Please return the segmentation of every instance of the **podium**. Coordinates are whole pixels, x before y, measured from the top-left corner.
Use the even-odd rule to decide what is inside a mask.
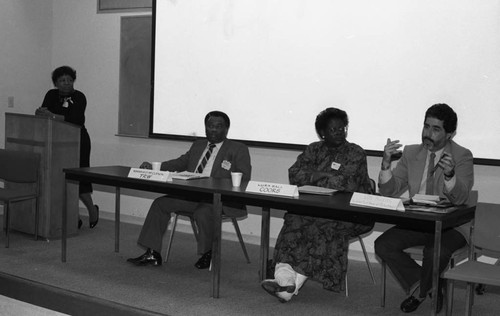
[[[54,239],[61,238],[62,232],[62,211],[65,206],[68,211],[68,235],[76,235],[78,227],[79,199],[78,184],[72,184],[68,185],[67,205],[64,205],[64,196],[65,180],[62,168],[79,168],[80,132],[80,126],[46,117],[32,115],[9,113],[5,113],[5,149],[40,153],[41,158],[40,165],[41,176],[39,206],[39,223],[38,232],[39,236],[48,239]],[[27,233],[34,234],[35,201],[26,201],[13,204],[11,208],[11,229]]]

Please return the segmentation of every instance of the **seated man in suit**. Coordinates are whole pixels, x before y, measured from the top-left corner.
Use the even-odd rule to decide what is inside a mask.
[[[225,113],[218,111],[212,111],[205,116],[205,125],[206,139],[196,140],[185,154],[175,159],[163,162],[160,167],[162,171],[187,171],[200,173],[215,178],[231,178],[231,171],[243,172],[242,180],[249,180],[251,175],[251,167],[249,151],[247,146],[241,143],[227,139],[227,135],[230,125],[230,119]],[[205,269],[210,266],[213,235],[212,205],[210,201],[189,201],[167,196],[162,196],[153,202],[147,215],[137,243],[147,249],[144,254],[136,258],[131,258],[126,261],[140,266],[147,265],[160,266],[162,262],[161,253],[163,235],[167,229],[172,212],[179,211],[192,212],[199,231],[198,252],[202,256],[194,265],[199,269]],[[247,213],[244,205],[223,205],[223,213],[229,216],[245,216]],[[145,161],[140,167],[151,169],[151,164]]]
[[[454,142],[452,138],[455,134],[457,123],[457,116],[451,107],[445,104],[435,104],[426,111],[421,144],[406,146],[396,167],[391,171],[391,157],[401,153],[399,149],[402,145],[397,141],[388,140],[384,148],[381,169],[379,176],[379,186],[381,195],[397,197],[408,190],[410,198],[418,194],[438,195],[443,198],[447,198],[453,205],[460,205],[466,203],[474,181],[473,168],[473,157],[470,151]],[[432,277],[434,238],[434,233],[415,230],[395,226],[383,233],[375,242],[375,253],[385,262],[403,287],[412,294],[401,303],[401,310],[408,313],[416,310],[426,297],[432,286]],[[469,231],[469,223],[458,228],[445,230],[442,234],[441,255],[439,259],[439,269],[440,273],[446,268],[453,252],[466,245]],[[403,249],[415,246],[424,246],[424,254],[422,266],[416,263]],[[440,283],[437,308],[438,312],[442,308],[443,298],[443,285]],[[419,285],[420,289],[418,297],[412,296]]]

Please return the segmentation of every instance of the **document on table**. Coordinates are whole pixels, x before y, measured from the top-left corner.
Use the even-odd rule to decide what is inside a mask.
[[[410,205],[406,205],[405,208],[408,211],[416,211],[421,212],[436,213],[443,214],[450,213],[459,208],[455,206],[439,207],[441,206],[428,206],[412,204]]]
[[[305,185],[303,186],[298,187],[299,193],[311,194],[324,195],[330,195],[337,191],[338,190],[327,188],[315,186]]]
[[[190,172],[186,171],[182,171],[184,172],[172,172],[171,174],[171,178],[173,179],[186,180],[199,179],[204,178],[208,178],[208,176],[203,174]]]

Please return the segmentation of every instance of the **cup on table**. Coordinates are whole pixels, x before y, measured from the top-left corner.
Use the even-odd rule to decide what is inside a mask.
[[[232,182],[233,187],[239,187],[241,183],[242,176],[242,172],[231,172],[231,176]]]
[[[161,166],[161,162],[152,162],[152,169],[155,170],[160,171]]]

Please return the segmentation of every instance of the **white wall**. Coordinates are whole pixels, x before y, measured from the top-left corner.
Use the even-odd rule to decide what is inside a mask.
[[[77,70],[76,88],[84,92],[88,98],[87,119],[86,125],[92,140],[91,164],[95,166],[104,165],[119,165],[138,166],[142,161],[165,160],[176,157],[188,149],[190,143],[173,141],[120,137],[116,136],[118,124],[118,100],[120,17],[127,14],[96,14],[96,0],[59,0],[47,1],[11,0],[0,2],[0,39],[9,46],[2,44],[2,53],[0,57],[1,80],[0,89],[2,116],[1,121],[4,125],[4,112],[32,113],[40,105],[45,92],[52,87],[50,76],[52,69],[66,63]],[[293,151],[250,148],[254,180],[287,183],[287,169],[295,160],[298,153]],[[479,201],[500,204],[500,167],[476,166],[475,190],[479,190]],[[122,200],[122,214],[143,218],[156,194],[125,191]],[[95,186],[94,200],[102,210],[111,212],[114,208],[114,194],[109,188]],[[260,236],[260,216],[251,214],[248,219],[239,223],[243,233],[249,236]],[[376,180],[381,159],[377,157],[369,157],[369,175]],[[6,97],[12,95],[19,101],[13,109],[6,109]],[[277,219],[272,222],[272,237],[277,236],[282,222]],[[373,240],[379,234],[375,232],[366,241],[368,250],[373,252]],[[4,126],[0,126],[0,140],[4,143]],[[381,150],[386,138],[381,137]],[[231,227],[225,226],[225,230],[232,231]],[[420,129],[414,132],[420,135]],[[477,118],[460,118],[464,120]]]
[[[0,147],[4,149],[5,112],[11,112],[32,114],[35,107],[41,105],[44,94],[49,86],[50,81],[52,42],[52,34],[51,30],[52,20],[52,1],[24,1],[8,0],[0,2],[0,41],[1,45],[0,64]],[[8,97],[14,97],[14,108],[8,108]]]

